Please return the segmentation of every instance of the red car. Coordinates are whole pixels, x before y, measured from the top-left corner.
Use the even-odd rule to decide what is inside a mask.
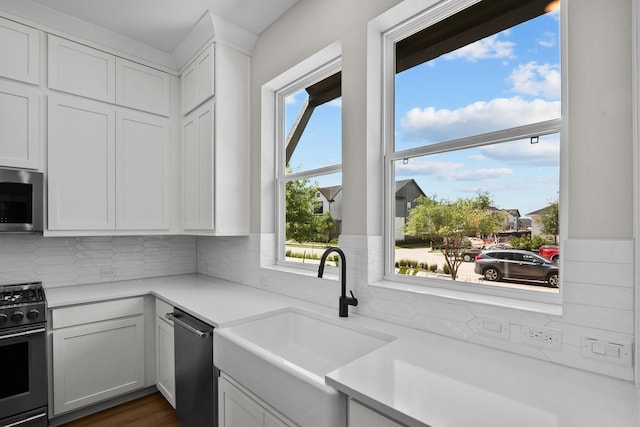
[[[560,251],[558,246],[546,245],[539,247],[539,255],[550,260],[554,262],[558,262],[559,260],[559,251]]]

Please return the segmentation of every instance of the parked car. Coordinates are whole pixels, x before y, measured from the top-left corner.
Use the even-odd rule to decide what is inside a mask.
[[[539,248],[539,255],[552,261],[557,262],[559,261],[559,252],[560,250],[558,246],[550,245],[544,245]]]
[[[468,262],[474,261],[477,255],[479,255],[482,251],[481,249],[471,248],[469,249],[465,249],[462,253],[462,257],[463,261]]]
[[[475,262],[474,271],[483,276],[485,280],[496,281],[503,279],[514,279],[543,282],[548,286],[557,288],[559,285],[559,268],[558,264],[531,252],[523,250],[513,250],[496,249],[494,250],[487,250],[477,255]]]

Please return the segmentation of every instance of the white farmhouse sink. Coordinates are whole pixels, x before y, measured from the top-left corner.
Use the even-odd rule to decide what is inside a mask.
[[[353,325],[346,320],[330,319],[292,308],[272,312],[238,325],[214,330],[214,364],[221,370],[239,382],[267,403],[301,426],[314,426],[338,427],[346,425],[346,397],[325,383],[324,375],[392,341],[395,337]]]

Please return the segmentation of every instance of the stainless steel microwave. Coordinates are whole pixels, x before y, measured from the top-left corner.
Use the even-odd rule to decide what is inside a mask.
[[[39,232],[43,230],[43,176],[42,172],[24,170],[0,168],[0,232]]]

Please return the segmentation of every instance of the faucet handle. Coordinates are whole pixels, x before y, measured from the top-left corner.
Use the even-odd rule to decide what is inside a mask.
[[[348,302],[349,305],[356,306],[358,305],[358,300],[354,295],[352,291],[350,289],[349,293],[350,292],[351,297],[349,301]]]

